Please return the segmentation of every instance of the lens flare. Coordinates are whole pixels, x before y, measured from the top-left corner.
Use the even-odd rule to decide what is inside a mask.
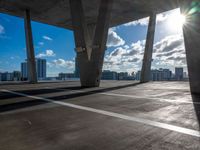
[[[167,24],[170,29],[175,31],[178,30],[182,29],[182,27],[186,22],[186,16],[182,14],[179,13],[181,12],[177,12],[170,14],[170,15],[168,19],[168,23]]]

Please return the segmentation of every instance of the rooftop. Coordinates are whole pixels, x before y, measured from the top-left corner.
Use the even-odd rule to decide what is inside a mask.
[[[131,81],[102,81],[100,88],[81,88],[79,82],[75,81],[68,81],[66,82],[59,82],[32,84],[20,83],[22,84],[14,84],[0,85],[0,141],[1,149],[6,150],[14,149],[17,150],[33,150],[37,149],[46,150],[76,149],[99,150],[105,149],[118,150],[124,149],[129,150],[137,149],[146,150],[150,149],[159,150],[164,149],[189,150],[193,149],[200,150],[199,142],[200,138],[199,125],[198,118],[196,116],[200,109],[199,97],[190,94],[188,82],[150,82],[145,84],[141,84]]]

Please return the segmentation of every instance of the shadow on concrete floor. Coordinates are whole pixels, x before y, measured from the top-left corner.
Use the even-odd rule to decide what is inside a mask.
[[[200,131],[200,105],[197,105],[193,104],[197,118],[198,119],[199,129]],[[191,94],[193,102],[199,102],[200,104],[200,94]]]
[[[78,97],[80,97],[95,94],[99,93],[106,92],[114,90],[121,89],[125,88],[139,85],[141,83],[132,83],[134,84],[129,84],[112,87],[106,88],[97,89],[93,90],[93,88],[86,88],[92,90],[84,92],[69,93],[65,95],[49,97],[48,98],[56,101],[60,101]],[[0,113],[15,110],[25,108],[48,103],[50,103],[42,100],[38,100],[34,99],[35,100],[30,100],[21,102],[17,102],[13,103],[0,105]],[[66,87],[51,89],[37,89],[31,90],[33,89],[27,90],[23,90],[19,91],[19,89],[17,92],[30,95],[36,95],[52,93],[62,92],[66,90],[78,90],[87,89],[79,86],[74,86],[72,87]],[[18,98],[23,97],[23,96],[12,94],[4,92],[1,92],[0,95],[0,102],[7,99]]]

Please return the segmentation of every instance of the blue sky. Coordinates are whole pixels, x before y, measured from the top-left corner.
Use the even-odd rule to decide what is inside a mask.
[[[108,49],[106,50],[105,57],[104,69],[108,69],[116,71],[126,71],[130,72],[140,70],[143,54],[148,24],[148,18],[143,18],[143,19],[118,26],[109,29],[107,45]],[[75,56],[73,31],[35,22],[32,22],[32,26],[35,52],[36,57],[44,58],[47,59],[47,76],[54,76],[61,72],[74,72],[74,60]],[[154,50],[152,68],[168,68],[173,71],[175,67],[184,67],[186,72],[186,66],[184,46],[182,32],[177,15],[179,15],[179,9],[174,10],[157,15],[157,20],[154,44]],[[4,14],[0,14],[0,72],[18,70],[20,70],[20,63],[26,59],[26,50],[25,41],[24,24],[23,19]]]

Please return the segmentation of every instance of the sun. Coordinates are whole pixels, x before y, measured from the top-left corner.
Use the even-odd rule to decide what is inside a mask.
[[[180,11],[176,11],[172,13],[171,13],[168,18],[168,22],[167,20],[168,24],[167,22],[169,28],[172,30],[178,30],[182,29],[182,27],[186,22],[186,16],[180,13]]]

